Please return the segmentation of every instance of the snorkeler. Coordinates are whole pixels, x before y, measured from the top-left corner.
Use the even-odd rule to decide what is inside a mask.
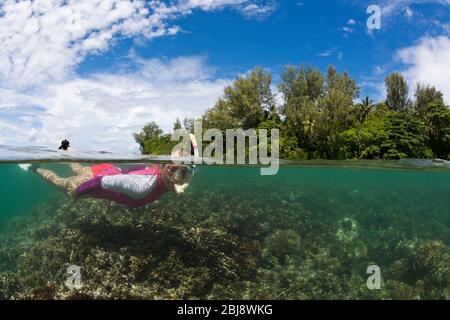
[[[67,178],[63,178],[59,176],[53,171],[41,168],[35,164],[25,164],[19,165],[22,169],[35,172],[52,184],[66,191],[67,194],[75,198],[88,197],[107,199],[119,203],[135,208],[154,202],[166,193],[174,191],[181,194],[189,185],[194,173],[193,169],[190,165],[172,164],[159,165],[155,164],[147,166],[143,165],[126,169],[122,169],[111,164],[102,164],[90,166],[83,166],[77,163],[71,163],[70,166],[75,175]],[[67,150],[70,145],[69,141],[63,140],[59,149]],[[175,157],[188,156],[181,151],[176,151],[171,155]],[[191,145],[196,146],[195,139],[192,140]]]
[[[183,192],[191,180],[193,175],[193,171],[191,167],[187,165],[170,164],[162,165],[138,166],[123,170],[118,167],[111,164],[103,164],[91,166],[82,166],[76,163],[70,163],[71,170],[77,175],[66,178],[62,178],[52,171],[34,166],[30,168],[37,173],[50,183],[65,190],[69,195],[76,198],[85,197],[89,197],[106,199],[135,208],[154,202],[166,193],[173,191],[179,193]]]

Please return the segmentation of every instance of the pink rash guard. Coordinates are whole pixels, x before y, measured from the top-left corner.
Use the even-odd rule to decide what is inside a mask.
[[[158,199],[168,191],[164,183],[161,171],[157,166],[152,167],[140,166],[125,170],[119,168],[110,164],[102,164],[100,165],[92,166],[91,169],[94,177],[77,188],[76,193],[77,197],[85,196],[106,199],[135,208],[140,207],[153,202]]]

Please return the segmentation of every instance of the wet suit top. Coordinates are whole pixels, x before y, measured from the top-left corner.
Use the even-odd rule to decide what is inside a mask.
[[[134,208],[142,206],[155,201],[168,191],[164,183],[161,171],[158,167],[137,166],[129,169],[123,170],[110,164],[99,164],[91,167],[93,178],[80,186],[76,189],[76,196],[87,196],[106,199],[120,203]]]

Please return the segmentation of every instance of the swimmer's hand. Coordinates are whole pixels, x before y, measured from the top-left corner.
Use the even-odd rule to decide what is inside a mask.
[[[180,185],[179,184],[175,184],[174,187],[176,193],[179,194],[184,193],[187,188],[190,185],[187,183]]]

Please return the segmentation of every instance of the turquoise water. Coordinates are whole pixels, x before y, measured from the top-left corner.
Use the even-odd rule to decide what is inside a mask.
[[[190,186],[183,195],[167,194],[160,201],[138,209],[130,209],[106,200],[86,199],[74,200],[33,173],[20,170],[15,163],[0,164],[1,183],[0,214],[2,225],[0,251],[0,298],[7,299],[245,299],[450,299],[450,170],[443,166],[425,162],[305,162],[294,164],[284,164],[276,176],[260,177],[258,167],[199,167]],[[68,265],[81,266],[81,288],[69,289],[65,284]],[[381,289],[368,289],[367,284],[367,266],[380,266]],[[67,164],[47,161],[41,165],[64,176],[72,175]]]
[[[2,178],[2,183],[0,183],[0,191],[1,195],[0,202],[0,217],[3,219],[8,219],[19,215],[26,214],[31,209],[38,204],[49,200],[55,196],[55,192],[51,186],[47,184],[43,184],[41,179],[38,176],[27,173],[22,170],[16,165],[0,165],[0,175]]]

